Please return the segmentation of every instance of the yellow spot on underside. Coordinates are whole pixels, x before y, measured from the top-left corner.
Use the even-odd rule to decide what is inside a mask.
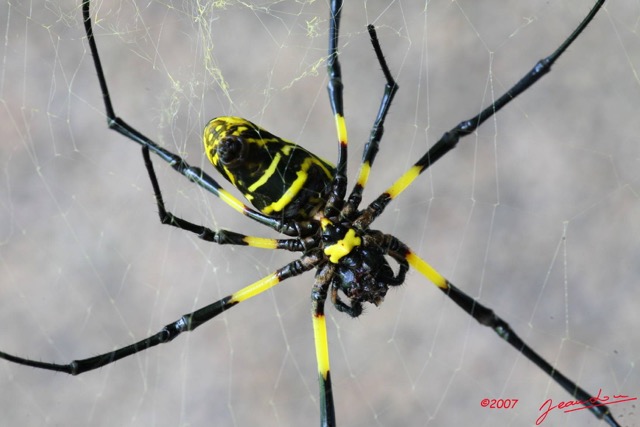
[[[361,243],[361,238],[357,236],[354,229],[349,229],[343,238],[334,244],[324,249],[324,253],[329,256],[330,262],[334,263],[338,263],[341,258],[351,252],[355,246],[359,246]]]

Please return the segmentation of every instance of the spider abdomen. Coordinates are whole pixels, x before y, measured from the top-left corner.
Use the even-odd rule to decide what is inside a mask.
[[[254,207],[264,214],[291,219],[307,219],[311,217],[323,207],[335,173],[335,167],[295,143],[279,138],[249,121],[238,117],[219,117],[210,121],[205,128],[203,137],[206,155],[217,170],[230,182],[244,194]]]

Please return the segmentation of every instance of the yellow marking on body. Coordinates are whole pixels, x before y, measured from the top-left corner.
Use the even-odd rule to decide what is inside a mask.
[[[279,141],[276,139],[258,138],[260,139],[250,138],[244,138],[245,141],[252,144],[255,144],[261,147],[261,148],[268,144],[270,142],[275,142]],[[240,134],[236,136],[238,136],[242,137],[242,135]]]
[[[327,226],[331,225],[332,223],[329,219],[323,216],[323,217],[320,218],[320,221],[321,227],[324,231],[325,230]]]
[[[205,136],[206,138],[205,142],[206,144],[204,145],[211,144],[212,144],[214,139],[213,133],[209,132],[205,132]]]
[[[235,176],[232,171],[230,171],[225,165],[223,168],[231,184],[235,187],[237,187],[236,185],[236,181]],[[217,153],[216,156],[217,158]]]
[[[343,144],[347,144],[347,131],[345,122],[344,117],[339,114],[336,114],[335,117],[336,127],[339,141]]]
[[[280,279],[276,273],[271,274],[236,292],[232,294],[229,303],[239,303],[257,295],[269,289],[279,283]]]
[[[220,140],[224,139],[228,136],[235,136],[243,138],[246,142],[256,144],[262,147],[267,144],[270,140],[259,138],[260,139],[250,138],[244,138],[243,135],[247,133],[252,127],[249,126],[250,122],[240,117],[228,117],[219,117],[210,121],[204,128],[203,140],[206,149],[206,153],[211,163],[217,166],[219,161],[219,157],[216,148]],[[255,129],[259,132],[261,128],[255,125]]]
[[[277,240],[268,238],[255,237],[251,236],[247,236],[242,239],[246,244],[252,247],[267,249],[277,249]]]
[[[322,163],[317,159],[313,157],[307,157],[302,164],[297,172],[297,177],[289,186],[280,199],[262,209],[262,212],[268,215],[274,212],[280,212],[293,200],[304,187],[308,177],[308,171],[312,164],[318,165],[328,172]]]
[[[217,165],[219,159],[218,154],[216,148],[219,140],[214,137],[214,133],[209,130],[211,126],[207,125],[204,131],[204,140],[205,152],[209,160],[213,165]]]
[[[324,249],[324,253],[329,256],[330,262],[334,263],[338,263],[340,259],[351,252],[353,248],[361,244],[361,238],[357,236],[354,229],[349,229],[343,238],[334,244]]]
[[[334,177],[333,173],[328,169],[327,168],[325,164],[331,164],[328,162],[326,162],[317,158],[313,158],[313,163],[320,167],[323,171],[327,177],[333,179]]]
[[[394,183],[386,192],[393,199],[399,195],[402,192],[420,175],[422,168],[419,166],[414,165],[408,170],[398,179]]]
[[[405,257],[407,261],[413,268],[419,272],[438,287],[445,290],[449,288],[447,280],[429,264],[425,261],[416,255],[412,252],[409,252]]]
[[[208,151],[207,150],[207,155],[211,163],[215,166],[219,165],[218,164],[219,158],[217,150],[213,149]],[[211,152],[215,153],[212,157],[210,154]]]
[[[316,355],[319,375],[326,381],[330,367],[329,360],[328,344],[325,315],[313,315],[313,321],[314,339],[315,343]]]
[[[266,183],[269,179],[276,171],[278,165],[282,157],[281,153],[276,153],[270,165],[264,172],[260,178],[256,181],[248,188],[249,192],[253,192]]]

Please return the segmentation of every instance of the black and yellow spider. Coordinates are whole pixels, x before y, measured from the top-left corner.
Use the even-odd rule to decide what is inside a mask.
[[[586,17],[556,51],[536,64],[517,84],[476,116],[457,125],[449,131],[383,193],[365,208],[359,206],[383,135],[384,122],[398,87],[385,61],[373,25],[368,28],[375,54],[386,80],[386,86],[353,189],[347,198],[347,134],[342,104],[343,88],[337,47],[342,0],[331,1],[328,58],[329,94],[339,141],[339,156],[335,166],[293,143],[282,139],[246,120],[235,117],[219,117],[212,120],[205,127],[203,140],[207,157],[223,176],[245,195],[255,209],[249,207],[226,191],[212,178],[200,169],[189,165],[180,157],[162,148],[115,115],[92,31],[88,0],[82,4],[86,32],[104,100],[109,127],[141,145],[145,163],[155,195],[161,222],[194,233],[206,241],[271,249],[282,249],[303,253],[300,257],[252,284],[218,301],[183,316],[154,335],[129,346],[97,356],[62,364],[35,361],[0,352],[0,357],[19,364],[77,375],[172,340],[182,332],[192,330],[239,303],[259,294],[285,280],[316,268],[315,280],[311,293],[313,325],[320,389],[321,426],[336,425],[324,309],[327,297],[338,310],[354,318],[362,313],[364,303],[381,304],[390,286],[401,285],[410,266],[433,283],[459,306],[480,323],[493,329],[496,333],[544,371],[577,400],[588,401],[592,396],[554,368],[519,338],[504,320],[453,285],[397,238],[369,227],[390,202],[402,193],[423,171],[456,146],[460,138],[474,132],[480,125],[548,72],[553,64],[586,27],[603,5],[604,0],[598,0]],[[149,152],[158,156],[178,172],[218,197],[240,213],[289,237],[285,239],[259,238],[225,230],[213,230],[175,216],[166,210]],[[595,416],[614,426],[619,426],[606,405],[596,404],[589,407]]]

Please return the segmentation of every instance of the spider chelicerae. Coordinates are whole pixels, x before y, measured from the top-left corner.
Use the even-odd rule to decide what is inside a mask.
[[[551,55],[537,63],[515,86],[476,116],[452,128],[388,189],[366,207],[359,206],[383,135],[384,122],[398,87],[384,58],[374,26],[368,27],[372,45],[386,82],[385,89],[353,189],[347,197],[347,140],[342,101],[342,80],[338,52],[339,25],[342,1],[333,0],[331,4],[328,55],[329,97],[335,119],[340,154],[335,166],[291,142],[282,139],[246,120],[235,117],[218,117],[208,122],[204,132],[205,153],[216,169],[246,196],[255,209],[250,208],[222,188],[213,178],[155,143],[115,115],[91,26],[89,0],[82,3],[86,33],[104,100],[109,127],[141,145],[143,157],[156,199],[161,222],[196,234],[202,239],[220,244],[244,245],[269,249],[281,249],[303,253],[300,257],[258,281],[218,301],[183,316],[154,335],[129,346],[97,356],[64,364],[35,361],[0,352],[0,357],[19,364],[77,375],[174,339],[182,332],[192,330],[239,303],[259,294],[289,278],[316,268],[315,281],[311,292],[312,314],[320,391],[321,425],[336,425],[324,311],[326,299],[330,299],[335,308],[351,317],[360,316],[365,303],[381,304],[389,287],[401,285],[409,268],[413,268],[432,282],[459,306],[480,323],[493,329],[496,333],[544,371],[577,400],[588,401],[592,396],[563,375],[525,344],[503,320],[452,284],[395,237],[369,227],[391,201],[397,197],[425,170],[457,145],[459,139],[472,133],[484,122],[549,71],[553,64],[586,27],[605,1],[599,0],[572,34]],[[175,216],[166,210],[160,187],[151,158],[151,151],[178,172],[218,197],[240,213],[289,237],[284,239],[259,238],[225,230],[214,230]],[[596,405],[588,409],[613,426],[619,426],[605,405]]]

